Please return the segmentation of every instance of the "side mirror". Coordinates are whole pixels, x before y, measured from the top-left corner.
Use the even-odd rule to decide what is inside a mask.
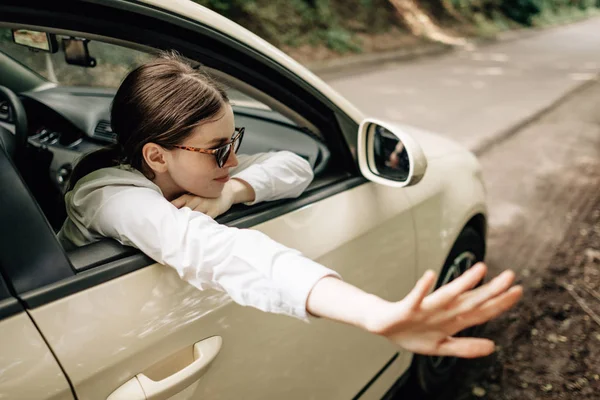
[[[392,124],[369,118],[360,123],[358,137],[358,159],[361,172],[368,180],[385,185],[395,187],[403,187],[413,185],[419,182],[423,177],[427,168],[427,160],[421,147],[412,137],[401,129]]]

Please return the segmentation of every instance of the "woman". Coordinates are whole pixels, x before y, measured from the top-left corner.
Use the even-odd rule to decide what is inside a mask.
[[[80,246],[105,237],[111,237],[124,244],[136,247],[158,262],[174,268],[182,278],[199,289],[210,287],[226,291],[235,302],[269,312],[286,314],[308,321],[310,315],[340,321],[386,337],[407,350],[421,354],[475,357],[491,354],[494,343],[488,339],[450,337],[459,331],[495,317],[516,303],[523,291],[519,286],[510,288],[515,275],[508,270],[482,287],[472,290],[485,275],[486,266],[480,263],[451,283],[427,296],[435,281],[435,274],[428,270],[408,296],[399,302],[388,302],[342,281],[337,273],[274,241],[258,231],[232,228],[216,223],[213,218],[225,212],[235,203],[253,204],[257,202],[299,196],[312,180],[312,170],[306,161],[290,152],[279,152],[238,158],[235,154],[244,134],[243,128],[235,128],[233,113],[225,91],[207,76],[173,54],[167,54],[134,70],[125,78],[114,99],[111,115],[111,126],[118,135],[119,148],[92,154],[78,164],[66,199],[68,218],[58,235],[64,247]]]

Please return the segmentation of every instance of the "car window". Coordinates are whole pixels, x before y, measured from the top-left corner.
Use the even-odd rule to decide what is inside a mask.
[[[11,28],[0,28],[0,51],[16,60],[48,81],[54,83],[66,86],[74,86],[112,88],[117,89],[127,73],[136,67],[152,59],[155,55],[110,43],[92,40],[87,43],[90,54],[96,59],[96,66],[92,68],[86,68],[76,65],[70,65],[65,60],[62,41],[69,36],[56,35],[59,51],[53,54],[42,51],[36,51],[13,42]],[[229,88],[228,93],[233,104],[245,107],[269,110],[268,106],[247,95],[236,89]]]
[[[21,312],[22,308],[16,299],[10,293],[2,275],[0,273],[0,325],[3,320],[12,316],[17,313]],[[0,358],[0,367],[2,364],[2,358]]]
[[[27,71],[27,84],[13,86],[23,102],[28,115],[30,149],[34,152],[22,158],[11,182],[11,207],[5,207],[5,214],[18,216],[10,231],[17,230],[12,241],[5,241],[26,263],[3,251],[12,262],[2,264],[11,266],[11,282],[22,283],[15,293],[33,293],[26,298],[29,306],[36,307],[92,287],[153,264],[152,260],[139,251],[110,239],[105,239],[71,250],[61,248],[56,234],[65,220],[64,187],[75,163],[83,154],[114,144],[114,134],[110,127],[110,103],[127,68],[123,67],[110,83],[88,73],[102,70],[102,61],[92,46],[94,42],[113,48],[122,47],[133,54],[154,45],[169,48],[177,42],[177,50],[210,68],[211,74],[226,85],[236,116],[236,125],[247,127],[240,152],[251,154],[263,151],[290,150],[309,160],[315,172],[315,178],[305,194],[296,199],[260,203],[250,206],[236,205],[217,222],[238,228],[254,227],[326,199],[364,183],[364,179],[359,176],[352,156],[343,136],[342,123],[354,132],[359,126],[320,91],[283,66],[228,37],[190,21],[185,21],[185,30],[170,20],[145,20],[146,33],[141,40],[138,29],[120,21],[131,17],[129,11],[113,8],[114,19],[90,18],[86,26],[91,38],[90,51],[100,62],[94,69],[68,65],[89,79],[84,81],[73,79],[67,84],[60,81],[61,73],[52,84],[44,62],[57,56],[64,64],[63,50],[51,56],[16,46],[6,32],[0,39],[0,74],[2,85],[11,88],[12,81],[19,81],[19,70]],[[57,13],[53,22],[53,33],[62,27],[74,27],[72,15]],[[131,56],[128,66],[132,68],[143,60]],[[101,43],[101,35],[111,31],[114,36]],[[30,62],[28,56],[37,57],[37,68]],[[152,22],[163,22],[162,29],[156,29]],[[17,28],[13,18],[3,22]],[[25,14],[15,20],[26,21],[30,17]],[[85,37],[86,33],[78,32],[76,37]],[[16,196],[14,187],[20,189]],[[26,214],[23,204],[28,206]]]
[[[110,105],[116,89],[129,70],[151,59],[154,55],[125,47],[93,40],[88,43],[90,54],[97,60],[97,65],[92,68],[66,64],[62,48],[55,54],[38,51],[13,43],[10,29],[0,27],[0,51],[19,61],[24,69],[33,70],[47,80],[56,84],[44,89],[28,92],[23,100],[30,124],[30,142],[36,150],[34,169],[40,170],[29,174],[30,178],[27,183],[56,231],[60,228],[65,217],[64,206],[60,200],[67,187],[70,174],[79,159],[88,153],[112,145],[117,140],[110,127]],[[228,81],[220,71],[214,71],[225,86],[235,113],[236,126],[245,127],[245,136],[238,153],[251,155],[259,153],[288,150],[295,153],[309,162],[317,177],[325,171],[329,160],[329,150],[308,121],[284,115],[248,93],[250,91],[269,103],[269,97],[247,86],[243,89],[234,86],[236,81]],[[57,35],[60,48],[61,36]]]
[[[0,274],[0,303],[12,297],[9,292],[6,286],[5,285],[3,277]]]
[[[66,63],[63,51],[59,51],[53,54],[41,51],[34,51],[27,47],[19,45],[13,42],[11,28],[0,28],[0,51],[15,59],[51,82],[69,86],[85,86],[117,88],[129,70],[151,59],[153,55],[123,47],[98,41],[92,41],[88,43],[90,53],[97,59],[97,66],[93,68],[86,68]],[[57,35],[58,46],[62,46],[62,39],[68,37]]]

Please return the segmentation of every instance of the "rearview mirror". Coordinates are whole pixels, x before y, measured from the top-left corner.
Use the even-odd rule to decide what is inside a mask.
[[[368,118],[359,125],[358,144],[358,152],[359,166],[362,174],[371,181],[393,187],[401,187],[413,185],[419,182],[423,177],[427,168],[427,160],[419,144],[408,134],[398,127],[388,123]]]
[[[96,67],[96,59],[90,56],[88,48],[88,44],[89,40],[85,39],[71,38],[65,38],[62,40],[65,56],[65,60],[67,64],[76,65],[86,67]]]
[[[43,51],[51,53],[56,53],[58,50],[58,43],[55,35],[44,32],[22,29],[13,29],[12,31],[13,43],[27,47],[34,51]]]

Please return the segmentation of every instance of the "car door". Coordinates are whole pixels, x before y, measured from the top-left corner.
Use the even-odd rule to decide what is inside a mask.
[[[75,291],[78,284],[91,286],[61,299],[58,286],[31,297],[31,314],[68,374],[78,398],[103,399],[134,377],[143,374],[155,382],[167,380],[192,363],[194,345],[215,336],[222,338],[222,346],[212,365],[200,379],[189,387],[181,398],[198,399],[228,399],[241,397],[247,399],[277,398],[304,399],[310,398],[347,399],[360,393],[398,351],[385,340],[348,326],[320,320],[307,324],[288,317],[272,315],[234,304],[222,293],[210,290],[201,292],[181,280],[173,270],[138,257],[101,265],[76,274],[67,284]],[[254,227],[286,245],[296,248],[317,261],[338,271],[346,281],[391,300],[401,298],[413,284],[414,241],[410,216],[400,200],[396,209],[382,210],[375,205],[394,193],[374,184],[365,184],[272,219]],[[104,272],[133,268],[136,262],[140,268],[125,275],[93,285],[91,281]],[[409,354],[402,354],[405,363]],[[46,303],[36,307],[36,302]]]
[[[283,316],[272,315],[234,304],[225,294],[213,290],[199,291],[181,280],[172,269],[156,264],[140,253],[120,249],[115,243],[100,242],[65,255],[33,200],[25,197],[27,190],[20,182],[10,194],[21,208],[7,211],[21,234],[11,238],[13,256],[8,269],[16,291],[63,368],[78,399],[158,398],[219,399],[245,398],[338,399],[378,395],[369,391],[378,376],[387,371],[390,385],[406,367],[411,357],[381,338],[347,326],[317,319],[308,324]],[[308,113],[302,106],[295,110],[317,125],[326,125],[332,132],[327,141],[335,165],[330,179],[298,199],[262,205],[228,224],[259,230],[280,242],[339,272],[346,281],[392,301],[402,298],[415,283],[415,235],[409,203],[401,190],[370,183],[357,174],[356,165],[344,161],[350,152],[341,131],[351,134],[359,126],[347,118],[342,128],[343,115],[306,90],[299,97],[303,103],[315,103]],[[202,25],[186,19],[184,29],[154,9],[129,3],[127,10],[83,2],[80,8],[56,6],[42,11],[52,18],[52,26],[86,34],[110,32],[121,40],[145,40],[144,45],[179,46],[178,51],[211,54],[210,37],[198,36]],[[246,76],[234,67],[249,56],[233,40],[214,63],[241,80]],[[280,74],[277,80],[260,89],[277,100],[295,106],[289,94],[297,89],[297,83]],[[33,12],[26,1],[20,4],[27,13],[13,7],[6,16],[22,22]],[[272,62],[253,54],[254,71],[273,69]],[[121,22],[134,19],[145,27],[133,30]],[[15,259],[26,260],[25,267],[15,264]],[[254,76],[259,82],[247,82],[250,86],[267,79]],[[27,245],[45,251],[27,251]],[[206,44],[208,50],[198,47],[197,43]]]
[[[0,398],[18,400],[34,399],[45,400],[74,400],[71,389],[64,374],[47,344],[34,324],[17,299],[10,294],[0,273],[0,331],[2,335],[0,341]],[[7,233],[5,225],[1,235]],[[7,189],[3,186],[2,191]]]

